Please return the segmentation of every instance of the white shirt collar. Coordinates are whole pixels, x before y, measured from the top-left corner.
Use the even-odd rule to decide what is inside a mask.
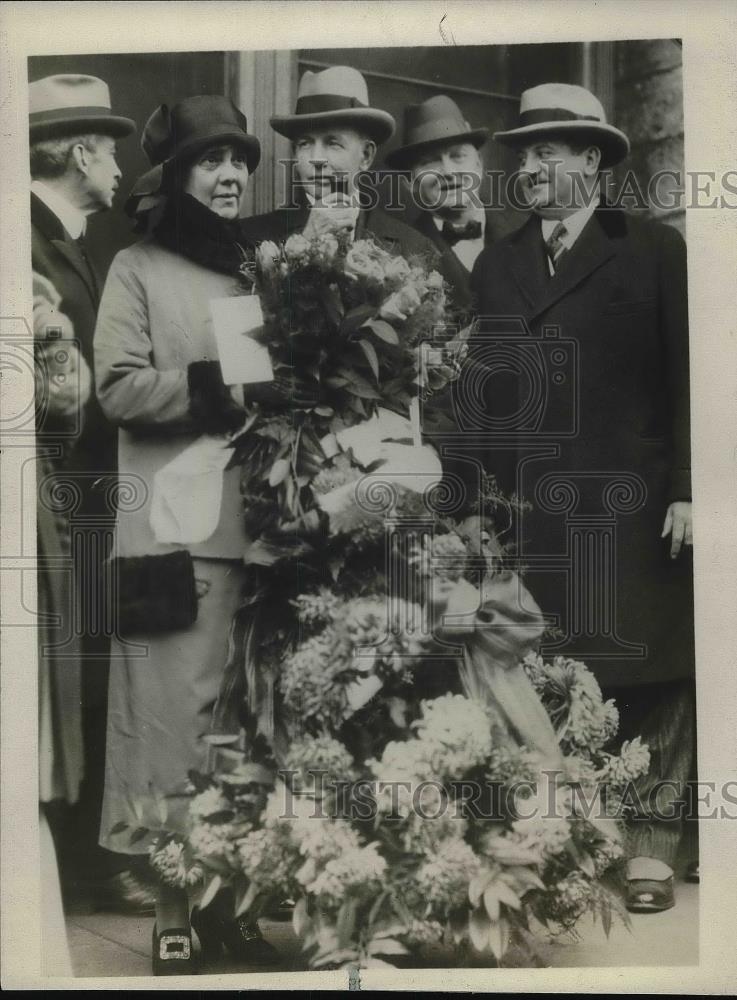
[[[38,180],[33,180],[31,184],[31,190],[53,213],[59,220],[68,234],[73,239],[77,239],[85,233],[86,227],[86,216],[75,206],[55,190]]]
[[[599,204],[599,196],[591,204],[577,211],[570,216],[562,220],[548,219],[541,219],[542,237],[547,241],[558,223],[562,222],[566,229],[566,233],[559,238],[563,246],[570,250]]]

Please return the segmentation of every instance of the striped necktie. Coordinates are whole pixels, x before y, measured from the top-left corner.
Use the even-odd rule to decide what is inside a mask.
[[[562,254],[566,249],[561,238],[568,234],[565,226],[562,222],[558,222],[549,237],[544,242],[547,256],[551,263],[554,273],[557,268],[557,264]]]

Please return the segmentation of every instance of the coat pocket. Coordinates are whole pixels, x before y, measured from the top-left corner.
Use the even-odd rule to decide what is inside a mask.
[[[622,300],[609,302],[605,308],[603,313],[616,315],[625,314],[631,314],[650,311],[655,309],[657,302],[655,296],[637,300]]]

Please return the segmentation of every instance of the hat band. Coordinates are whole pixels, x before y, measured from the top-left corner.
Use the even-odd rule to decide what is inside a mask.
[[[601,118],[595,115],[586,115],[578,114],[563,108],[549,108],[547,109],[534,109],[520,113],[519,127],[523,127],[555,121],[591,121],[603,124]]]
[[[112,113],[110,107],[100,106],[88,106],[84,107],[67,107],[50,109],[45,111],[38,111],[29,113],[29,124],[45,123],[72,118],[90,118],[109,117]]]
[[[359,108],[366,108],[367,106],[356,98],[341,95],[321,94],[319,95],[307,95],[297,99],[295,111],[296,115],[306,115]]]

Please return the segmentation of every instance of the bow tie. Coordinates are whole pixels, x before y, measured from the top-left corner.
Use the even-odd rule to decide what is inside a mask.
[[[483,230],[481,222],[477,220],[471,220],[464,225],[459,227],[454,225],[448,221],[444,222],[441,232],[444,239],[451,247],[461,240],[473,240],[481,238]]]

